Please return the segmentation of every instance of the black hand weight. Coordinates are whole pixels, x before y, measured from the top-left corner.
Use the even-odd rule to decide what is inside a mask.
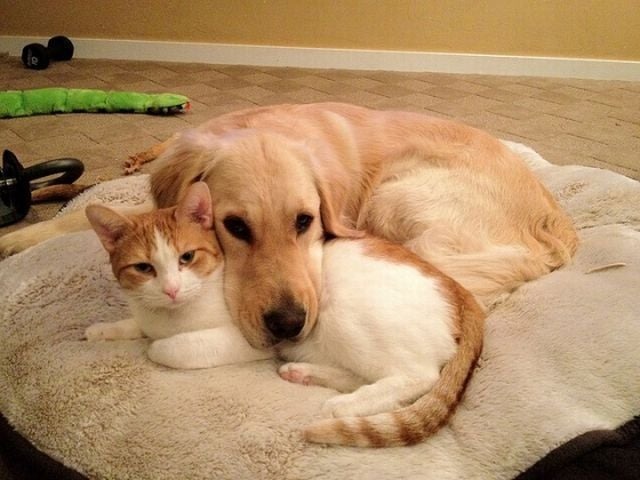
[[[51,60],[62,61],[70,60],[74,52],[74,46],[70,39],[64,36],[55,36],[49,40],[46,47],[42,44],[36,43],[29,44],[24,47],[22,51],[22,61],[27,68],[39,70],[47,68]]]
[[[78,159],[66,158],[51,160],[25,168],[21,164],[11,151],[5,150],[3,154],[2,163],[0,170],[0,226],[5,225],[19,221],[27,215],[31,205],[31,191],[44,187],[59,184],[71,184],[82,175],[85,166]],[[37,183],[33,180],[45,178]],[[59,176],[50,179],[55,175]]]

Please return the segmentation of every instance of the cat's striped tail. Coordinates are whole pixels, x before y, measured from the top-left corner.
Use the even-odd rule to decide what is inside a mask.
[[[307,427],[304,432],[305,439],[309,442],[364,447],[386,447],[416,444],[437,431],[446,423],[459,403],[482,349],[485,313],[470,294],[456,284],[460,302],[460,317],[459,344],[455,355],[443,368],[439,379],[431,390],[411,405],[394,411],[363,417],[347,417],[321,420]]]

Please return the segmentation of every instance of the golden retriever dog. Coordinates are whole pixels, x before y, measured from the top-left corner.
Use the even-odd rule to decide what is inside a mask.
[[[535,279],[567,263],[575,251],[578,240],[571,221],[520,158],[489,134],[462,124],[414,113],[371,110],[351,105],[330,103],[270,106],[229,113],[175,137],[151,151],[160,154],[150,184],[157,207],[174,205],[193,181],[204,180],[212,192],[216,230],[226,257],[225,296],[234,318],[252,346],[262,348],[299,334],[317,313],[320,274],[314,246],[325,236],[357,236],[365,232],[403,244],[462,284],[487,306],[524,282]],[[16,252],[53,235],[89,227],[80,212],[15,231],[0,239],[0,253]]]

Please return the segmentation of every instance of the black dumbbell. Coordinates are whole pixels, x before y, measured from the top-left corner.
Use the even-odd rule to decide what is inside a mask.
[[[27,68],[39,70],[47,68],[51,60],[63,61],[72,59],[74,51],[74,47],[70,39],[64,36],[55,36],[49,40],[46,47],[42,44],[34,43],[25,46],[22,51],[22,61]]]

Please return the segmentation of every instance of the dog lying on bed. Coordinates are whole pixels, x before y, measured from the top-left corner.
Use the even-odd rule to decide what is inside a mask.
[[[412,113],[377,111],[345,104],[274,105],[220,116],[153,149],[161,153],[150,183],[156,207],[175,205],[190,184],[203,179],[212,193],[217,232],[226,258],[225,293],[229,309],[252,347],[266,348],[300,330],[318,310],[318,286],[310,251],[311,240],[321,233],[334,237],[354,237],[365,231],[405,245],[467,288],[487,306],[524,282],[540,277],[569,261],[577,246],[577,235],[570,220],[519,157],[487,133],[458,123]],[[58,234],[89,228],[82,211],[25,228],[0,238],[0,254],[11,254]],[[149,210],[153,205],[144,205],[133,210]]]

